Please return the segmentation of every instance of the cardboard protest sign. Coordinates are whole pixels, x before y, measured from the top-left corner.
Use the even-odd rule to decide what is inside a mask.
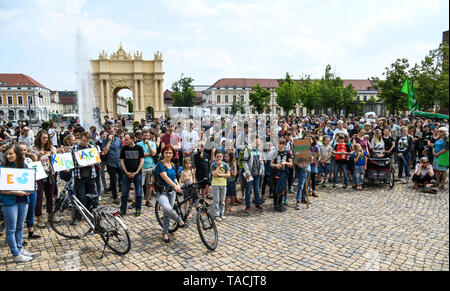
[[[55,172],[57,172],[69,170],[74,168],[74,162],[72,156],[72,155],[69,151],[69,153],[60,154],[52,155],[51,158],[51,163]]]
[[[35,162],[26,163],[25,166],[30,169],[35,169],[36,171],[36,180],[39,180],[47,178],[47,175],[41,162],[39,161]]]
[[[0,168],[0,190],[9,191],[35,191],[35,175],[36,171],[35,169],[19,168]]]
[[[97,148],[88,148],[90,149],[86,149],[75,152],[75,156],[78,163],[80,167],[84,167],[93,165],[101,162],[99,153],[98,152]]]
[[[311,140],[309,139],[301,139],[303,140],[298,139],[294,139],[293,141],[294,145],[294,151],[295,161],[299,163],[311,163],[313,159],[313,156],[311,150]]]

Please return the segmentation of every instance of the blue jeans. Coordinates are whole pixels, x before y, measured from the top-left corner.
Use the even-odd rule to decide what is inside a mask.
[[[102,192],[102,188],[101,177],[102,171],[101,166],[99,166],[99,170],[97,172],[96,170],[96,175],[95,182],[96,186],[97,194],[100,196]]]
[[[336,161],[335,165],[334,174],[333,185],[336,185],[338,176],[339,174],[339,169],[342,169],[344,177],[344,186],[347,187],[348,185],[347,168],[347,163],[337,163]]]
[[[404,152],[403,157],[404,158],[398,157],[398,177],[401,178],[403,178],[402,177],[403,169],[407,178],[410,174],[409,163],[410,165],[410,157],[409,153],[405,153]]]
[[[359,186],[363,185],[364,179],[364,166],[355,166],[354,173],[354,184],[358,186]]]
[[[142,186],[142,172],[138,175],[131,179],[124,173],[123,176],[122,183],[121,210],[122,212],[126,212],[129,193],[131,183],[133,182],[135,188],[136,196],[136,203],[135,201],[136,210],[141,210],[142,206],[143,191]]]
[[[37,200],[37,191],[33,192],[35,193],[29,195],[30,202],[29,205],[26,218],[26,223],[28,228],[30,228],[34,226],[34,222],[35,208]]]
[[[298,180],[298,189],[297,193],[296,200],[299,201],[306,199],[306,184],[309,184],[310,172],[307,172],[306,175],[307,182],[305,185],[305,172],[303,168],[300,168],[298,172],[297,170]]]
[[[2,211],[4,216],[6,228],[6,239],[11,251],[14,256],[18,256],[19,252],[22,248],[23,238],[23,225],[27,214],[28,208],[28,203],[22,203],[11,206],[3,206]]]
[[[95,179],[93,178],[80,178],[82,179],[75,178],[74,191],[76,194],[76,196],[80,201],[83,205],[87,207],[87,198],[86,194],[96,194]]]
[[[263,204],[263,203],[260,197],[260,186],[261,176],[257,175],[258,176],[253,176],[252,175],[253,179],[251,182],[247,182],[247,184],[245,194],[245,199],[246,207],[250,207],[251,201],[250,202],[251,196],[251,192],[253,188],[254,194],[254,204],[259,205]]]

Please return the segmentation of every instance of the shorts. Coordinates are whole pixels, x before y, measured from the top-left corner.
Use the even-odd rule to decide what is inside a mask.
[[[155,167],[147,168],[148,169],[143,168],[142,171],[142,185],[153,185],[152,177],[153,177],[156,166]]]
[[[206,177],[199,177],[201,176],[197,177],[196,178],[197,181],[202,181],[200,182],[199,183],[199,189],[205,189],[207,185],[211,186],[211,184],[209,178],[207,180],[203,181],[203,179]]]
[[[330,163],[326,163],[324,168],[321,163],[318,167],[319,173],[330,174],[331,172],[331,165]]]
[[[226,193],[226,197],[236,197],[236,185],[235,181],[227,181]]]

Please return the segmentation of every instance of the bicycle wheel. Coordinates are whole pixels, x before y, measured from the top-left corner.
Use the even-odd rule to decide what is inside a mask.
[[[100,226],[104,229],[100,233],[103,240],[110,249],[114,252],[119,255],[125,255],[130,251],[131,247],[131,241],[130,237],[129,232],[125,224],[119,216],[114,216],[110,214],[107,214],[101,217]]]
[[[393,189],[395,184],[395,173],[392,169],[390,175],[389,179],[389,183],[390,189]]]
[[[53,213],[50,215],[49,220],[50,225],[55,232],[64,237],[70,239],[79,239],[86,235],[87,233],[91,231],[91,227],[82,216],[77,209],[66,195],[61,195],[56,201]]]
[[[216,250],[218,243],[218,231],[214,220],[212,216],[204,206],[198,209],[196,218],[197,226],[198,231],[201,239],[205,246],[210,250]]]
[[[164,210],[162,206],[160,205],[158,201],[155,204],[155,215],[158,222],[162,229],[163,225],[163,220]],[[179,226],[177,222],[176,221],[172,221],[171,225],[169,227],[168,233],[173,233],[178,230]],[[177,213],[179,214],[178,210]]]

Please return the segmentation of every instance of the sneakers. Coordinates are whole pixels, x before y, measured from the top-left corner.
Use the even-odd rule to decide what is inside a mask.
[[[128,206],[128,209],[132,209],[135,208],[135,203],[134,202],[132,203]]]
[[[117,205],[121,204],[120,200],[118,198],[114,198],[116,199],[113,199],[113,203]]]
[[[222,221],[226,220],[225,216],[222,216],[220,217]]]
[[[23,248],[20,251],[19,249],[19,253],[24,256],[30,257],[32,258],[36,256],[36,254],[28,252],[28,251]]]
[[[31,257],[26,256],[21,254],[17,255],[19,256],[14,256],[13,258],[13,262],[16,263],[21,263],[28,262],[34,259]]]
[[[215,217],[214,219],[219,222],[223,220],[222,219],[221,217]]]
[[[36,226],[38,226],[40,228],[45,228],[45,224],[43,219],[41,215],[40,217],[37,218]]]
[[[298,210],[300,210],[300,201],[297,201],[295,209]]]
[[[146,201],[145,206],[150,208],[151,207],[153,206],[151,202],[150,201]]]
[[[327,187],[326,186],[326,182],[323,182],[322,185],[323,188]]]
[[[261,205],[257,205],[256,208],[258,210],[261,212],[265,211],[264,210]]]
[[[316,197],[320,197],[314,192],[313,191],[312,196],[318,198]]]
[[[122,216],[126,215],[126,212],[122,211],[121,210],[119,214],[121,215],[119,216]]]
[[[37,239],[41,238],[41,236],[36,234],[33,233],[35,232],[29,232],[28,235],[28,239]]]
[[[249,213],[251,208],[250,207],[246,207],[244,211],[245,213]]]
[[[135,215],[135,217],[140,217],[141,215],[141,211],[140,210],[136,210]]]

